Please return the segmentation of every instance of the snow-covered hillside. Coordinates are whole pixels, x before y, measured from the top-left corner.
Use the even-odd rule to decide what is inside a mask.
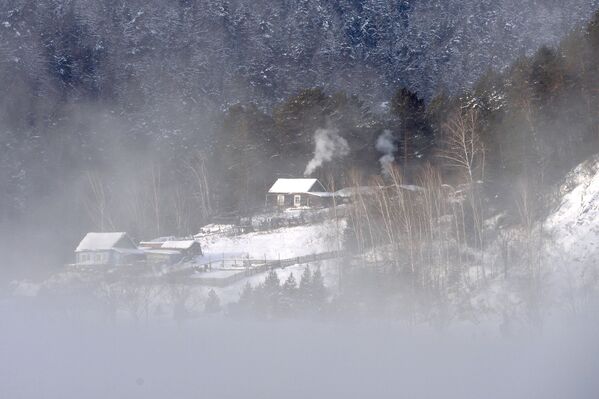
[[[561,200],[558,207],[547,219],[544,225],[545,231],[549,233],[550,239],[547,248],[547,265],[550,272],[548,284],[557,307],[572,312],[577,313],[589,306],[594,306],[599,290],[599,155],[579,165],[567,176],[561,190]]]
[[[552,235],[555,247],[567,255],[572,262],[585,263],[589,261],[597,261],[599,253],[599,156],[596,156],[575,168],[567,177],[561,191],[563,196],[558,209],[546,220],[545,227]]]
[[[331,251],[339,250],[345,222],[326,221],[326,222],[316,224],[281,228],[263,232],[257,232],[239,235],[217,234],[203,234],[195,237],[201,242],[204,253],[216,256],[222,253],[245,253],[252,259],[262,259],[275,260],[315,254]]]
[[[501,268],[499,273],[492,273],[484,284],[465,286],[460,293],[448,298],[447,309],[449,317],[457,326],[462,322],[469,326],[473,321],[491,326],[499,326],[506,331],[525,325],[532,317],[545,318],[549,313],[569,314],[582,312],[595,304],[599,293],[599,186],[599,155],[576,167],[565,179],[554,210],[528,238],[519,226],[510,227],[500,235],[511,236],[510,249],[513,255],[507,258],[508,265],[502,266],[501,237],[489,243],[486,259],[489,270]],[[185,265],[167,266],[160,270],[178,272],[184,269],[197,269],[206,259],[210,259],[211,270],[192,273],[194,277],[211,277],[210,274],[243,272],[247,266],[244,261],[288,259],[339,250],[346,221],[328,221],[243,234],[225,226],[214,226],[204,229],[196,237],[201,243],[205,255]],[[235,302],[246,283],[256,286],[264,281],[267,272],[262,271],[224,285],[204,283],[190,284],[183,288],[191,312],[201,310],[208,291],[213,288],[224,304]],[[40,285],[26,281],[13,283],[13,295],[34,297],[43,291],[63,292],[73,283],[78,284],[83,276],[91,282],[96,277],[79,275],[74,271],[67,271]],[[147,270],[142,277],[151,277],[147,281],[142,278],[132,280],[117,282],[131,292],[147,292],[146,285],[157,290],[151,301],[153,307],[168,309],[171,305],[173,288]],[[309,265],[312,269],[320,267],[331,293],[336,292],[339,268],[348,266],[333,259],[313,262]],[[303,260],[276,271],[280,279],[285,280],[292,272],[297,280],[307,265]],[[237,259],[235,267],[217,260],[221,259]],[[488,229],[497,229],[494,224]],[[534,246],[533,252],[526,251]]]

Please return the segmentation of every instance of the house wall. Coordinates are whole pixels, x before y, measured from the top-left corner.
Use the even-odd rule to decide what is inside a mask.
[[[181,255],[186,257],[190,257],[202,255],[202,251],[200,242],[195,242],[191,247],[187,249],[173,248],[167,247],[169,246],[162,247],[162,249],[169,250],[174,250],[180,252]]]
[[[300,195],[300,207],[308,206],[312,207],[316,207],[325,206],[326,203],[322,197],[320,197],[303,193],[293,194],[272,194],[268,193],[266,199],[267,197],[267,206],[277,208],[291,208],[295,207],[294,203],[294,199],[295,195]],[[284,205],[280,206],[278,202],[278,195],[284,195],[285,197]]]
[[[171,264],[178,262],[182,258],[182,254],[170,254],[150,253],[146,253],[146,259],[148,264],[156,265]]]
[[[304,199],[303,197],[305,197],[306,202],[306,206],[316,207],[320,207],[328,205],[327,204],[326,199],[324,198],[312,195],[306,195],[302,196],[302,202]]]
[[[198,243],[196,243],[187,251],[186,252],[186,256],[198,256],[203,254],[201,247],[202,246]]]
[[[84,265],[97,265],[114,264],[116,260],[114,256],[113,251],[85,251],[76,253],[76,263]]]

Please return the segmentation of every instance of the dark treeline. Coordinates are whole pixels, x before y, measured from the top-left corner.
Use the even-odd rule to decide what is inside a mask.
[[[502,73],[491,70],[475,83],[471,89],[456,97],[441,93],[426,102],[410,90],[402,88],[391,98],[385,112],[373,112],[358,97],[342,94],[328,94],[319,89],[308,89],[265,112],[250,104],[233,106],[228,110],[216,141],[225,182],[240,181],[234,185],[231,198],[244,201],[253,196],[259,204],[263,191],[277,174],[299,176],[314,151],[314,131],[320,127],[335,126],[352,149],[348,156],[331,162],[314,173],[325,182],[331,174],[338,185],[347,184],[351,168],[358,168],[364,176],[381,173],[377,161],[385,153],[376,149],[375,142],[385,131],[389,131],[396,163],[408,183],[414,183],[418,173],[426,163],[440,166],[448,183],[452,182],[452,165],[444,154],[448,149],[448,137],[457,123],[475,131],[484,157],[485,177],[484,186],[489,198],[502,208],[508,208],[514,199],[509,196],[519,184],[527,186],[534,195],[544,195],[574,166],[599,150],[599,121],[595,111],[599,105],[599,13],[588,26],[573,31],[555,48],[543,47],[530,57],[522,57]],[[225,168],[236,162],[245,162],[244,166]],[[234,192],[246,188],[255,188],[257,192]],[[234,210],[236,204],[227,204]]]
[[[292,272],[284,281],[280,280],[275,270],[271,270],[263,283],[254,287],[248,283],[244,287],[237,302],[229,305],[227,311],[229,315],[236,317],[246,317],[250,316],[269,319],[284,318],[313,317],[321,316],[329,311],[328,294],[320,268],[312,270],[307,265],[302,274],[297,280]]]
[[[390,154],[406,182],[416,183],[419,172],[427,163],[442,167],[444,181],[451,183],[453,170],[439,154],[446,150],[448,130],[472,111],[476,113],[469,126],[479,134],[485,158],[485,197],[498,208],[512,208],[514,186],[528,186],[531,199],[545,195],[568,169],[599,148],[599,97],[599,18],[597,14],[587,27],[575,29],[557,47],[543,47],[532,56],[522,56],[501,73],[490,69],[467,91],[459,94],[400,88],[384,104],[372,103],[373,93],[364,88],[343,92],[330,85],[300,89],[294,85],[279,91],[287,97],[251,93],[241,89],[254,87],[251,82],[235,80],[235,74],[214,76],[200,73],[204,64],[196,60],[181,61],[179,57],[204,55],[186,50],[202,43],[180,42],[173,27],[169,18],[191,18],[193,10],[162,20],[134,12],[123,4],[105,13],[84,12],[74,3],[31,2],[17,7],[17,1],[11,11],[3,11],[0,74],[2,85],[0,100],[0,223],[8,266],[54,265],[67,259],[73,243],[87,230],[126,230],[138,239],[167,234],[189,235],[217,214],[246,214],[262,208],[265,191],[277,176],[301,176],[314,151],[314,134],[317,129],[334,129],[347,144],[350,152],[316,170],[314,174],[333,189],[348,184],[354,169],[366,177],[381,174],[380,158]],[[226,96],[237,104],[222,106],[210,85],[232,87],[248,96]],[[396,79],[380,74],[377,85],[397,87]],[[375,144],[385,134],[392,150],[387,154]],[[155,27],[162,35],[148,35]],[[29,253],[33,241],[39,250]],[[304,88],[312,80],[300,80]],[[145,27],[135,26],[138,18]],[[199,32],[196,40],[206,40]]]
[[[167,101],[184,98],[188,103],[201,102],[232,103],[251,100],[273,104],[306,87],[323,86],[328,91],[342,89],[380,99],[402,84],[428,98],[441,86],[454,92],[473,81],[489,67],[504,67],[520,53],[532,51],[544,43],[554,43],[570,29],[585,20],[598,4],[596,0],[545,1],[493,0],[423,0],[419,1],[353,0],[255,1],[203,0],[162,1],[157,0],[6,0],[0,5],[1,41],[0,51],[9,60],[1,66],[20,69],[20,75],[38,83],[38,89],[62,99],[75,97],[118,102],[130,108],[146,106],[153,96]]]

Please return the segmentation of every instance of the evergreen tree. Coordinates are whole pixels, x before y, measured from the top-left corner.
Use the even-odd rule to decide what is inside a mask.
[[[405,177],[410,178],[412,169],[415,160],[422,159],[430,146],[430,142],[431,138],[429,134],[430,130],[427,121],[426,108],[424,100],[419,98],[417,94],[405,88],[400,88],[391,100],[391,112],[397,118],[399,123],[395,129],[395,135],[399,137],[400,146],[399,153],[403,161],[403,169]]]
[[[277,142],[281,143],[279,150],[281,154],[285,154],[285,162],[281,164],[280,172],[292,174],[296,174],[304,169],[312,154],[314,143],[314,133],[316,129],[326,127],[329,114],[331,98],[321,88],[313,88],[304,90],[279,105],[274,109],[273,116],[279,138]]]
[[[272,317],[279,314],[280,310],[281,294],[281,289],[280,280],[275,270],[273,268],[268,274],[263,285],[264,297],[266,301],[264,310],[266,311],[266,317]]]
[[[264,288],[266,292],[271,294],[280,292],[280,280],[275,270],[271,269],[268,274],[264,282]]]
[[[270,298],[265,287],[265,283],[263,283],[256,286],[253,290],[252,296],[252,300],[249,307],[251,308],[252,312],[261,317],[268,316],[271,306]]]
[[[231,314],[239,316],[248,315],[252,313],[255,309],[255,290],[249,282],[246,282],[240,294],[239,300],[235,303],[230,306]]]
[[[251,303],[251,302],[253,298],[254,290],[252,286],[249,282],[246,282],[242,291],[240,295],[239,302],[247,304]]]
[[[320,310],[325,303],[327,294],[323,276],[319,266],[313,274],[311,287],[312,291],[312,300],[315,307]]]
[[[276,169],[276,165],[271,165],[271,159],[270,154],[278,153],[278,147],[273,129],[274,124],[271,118],[262,112],[253,104],[244,105],[238,104],[230,107],[224,117],[221,129],[216,138],[216,149],[213,161],[218,167],[217,191],[222,199],[220,206],[225,211],[248,212],[256,206],[263,204],[263,195],[265,187],[273,181],[272,170]]]
[[[295,313],[297,305],[297,293],[298,289],[296,280],[292,272],[284,283],[282,287],[282,294],[280,304],[280,315],[284,317],[290,317]]]
[[[291,273],[287,279],[285,281],[283,285],[283,292],[288,293],[294,293],[297,288],[297,283],[296,281],[293,273]]]
[[[208,298],[205,304],[205,312],[208,313],[215,313],[220,312],[221,308],[220,298],[218,296],[214,290],[215,289],[211,289],[208,294]]]
[[[310,267],[307,265],[302,274],[299,286],[298,295],[299,306],[301,310],[305,312],[309,311],[311,302],[312,294],[312,273]]]
[[[312,281],[312,274],[311,270],[309,266],[308,267],[307,265],[302,274],[299,286],[300,293],[303,295],[308,293],[311,289]]]

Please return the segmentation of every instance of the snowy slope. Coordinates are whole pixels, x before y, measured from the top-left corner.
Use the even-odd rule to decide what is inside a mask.
[[[466,326],[471,320],[498,326],[502,332],[509,334],[526,327],[531,322],[537,322],[542,319],[544,323],[549,323],[560,315],[592,314],[599,301],[599,154],[573,169],[564,179],[555,208],[539,226],[543,229],[534,229],[530,239],[520,226],[506,228],[502,233],[510,243],[512,255],[507,266],[507,278],[501,273],[480,288],[473,288],[470,293],[464,287],[463,298],[457,307],[458,320],[463,317]],[[500,239],[489,243],[487,259],[497,256],[499,266],[503,265],[500,254],[502,243]],[[531,282],[531,269],[535,273],[539,286]],[[532,258],[527,255],[527,245],[533,245]]]
[[[547,249],[548,268],[552,271],[549,283],[559,306],[575,313],[580,312],[584,307],[593,306],[595,300],[599,295],[599,258],[599,154],[593,158],[579,165],[568,175],[562,187],[562,196],[559,206],[547,219],[544,225],[545,231],[550,234],[551,239]]]
[[[196,239],[201,242],[204,254],[239,253],[247,253],[251,259],[261,259],[265,258],[269,260],[283,259],[337,250],[342,234],[345,222],[336,223],[331,220],[323,223],[283,228],[265,232],[257,232],[234,236],[214,234],[202,236],[198,235]]]
[[[545,224],[546,229],[551,232],[557,246],[577,262],[584,262],[598,259],[599,252],[599,155],[580,165],[569,174],[562,188],[563,197],[559,207],[547,220]]]

